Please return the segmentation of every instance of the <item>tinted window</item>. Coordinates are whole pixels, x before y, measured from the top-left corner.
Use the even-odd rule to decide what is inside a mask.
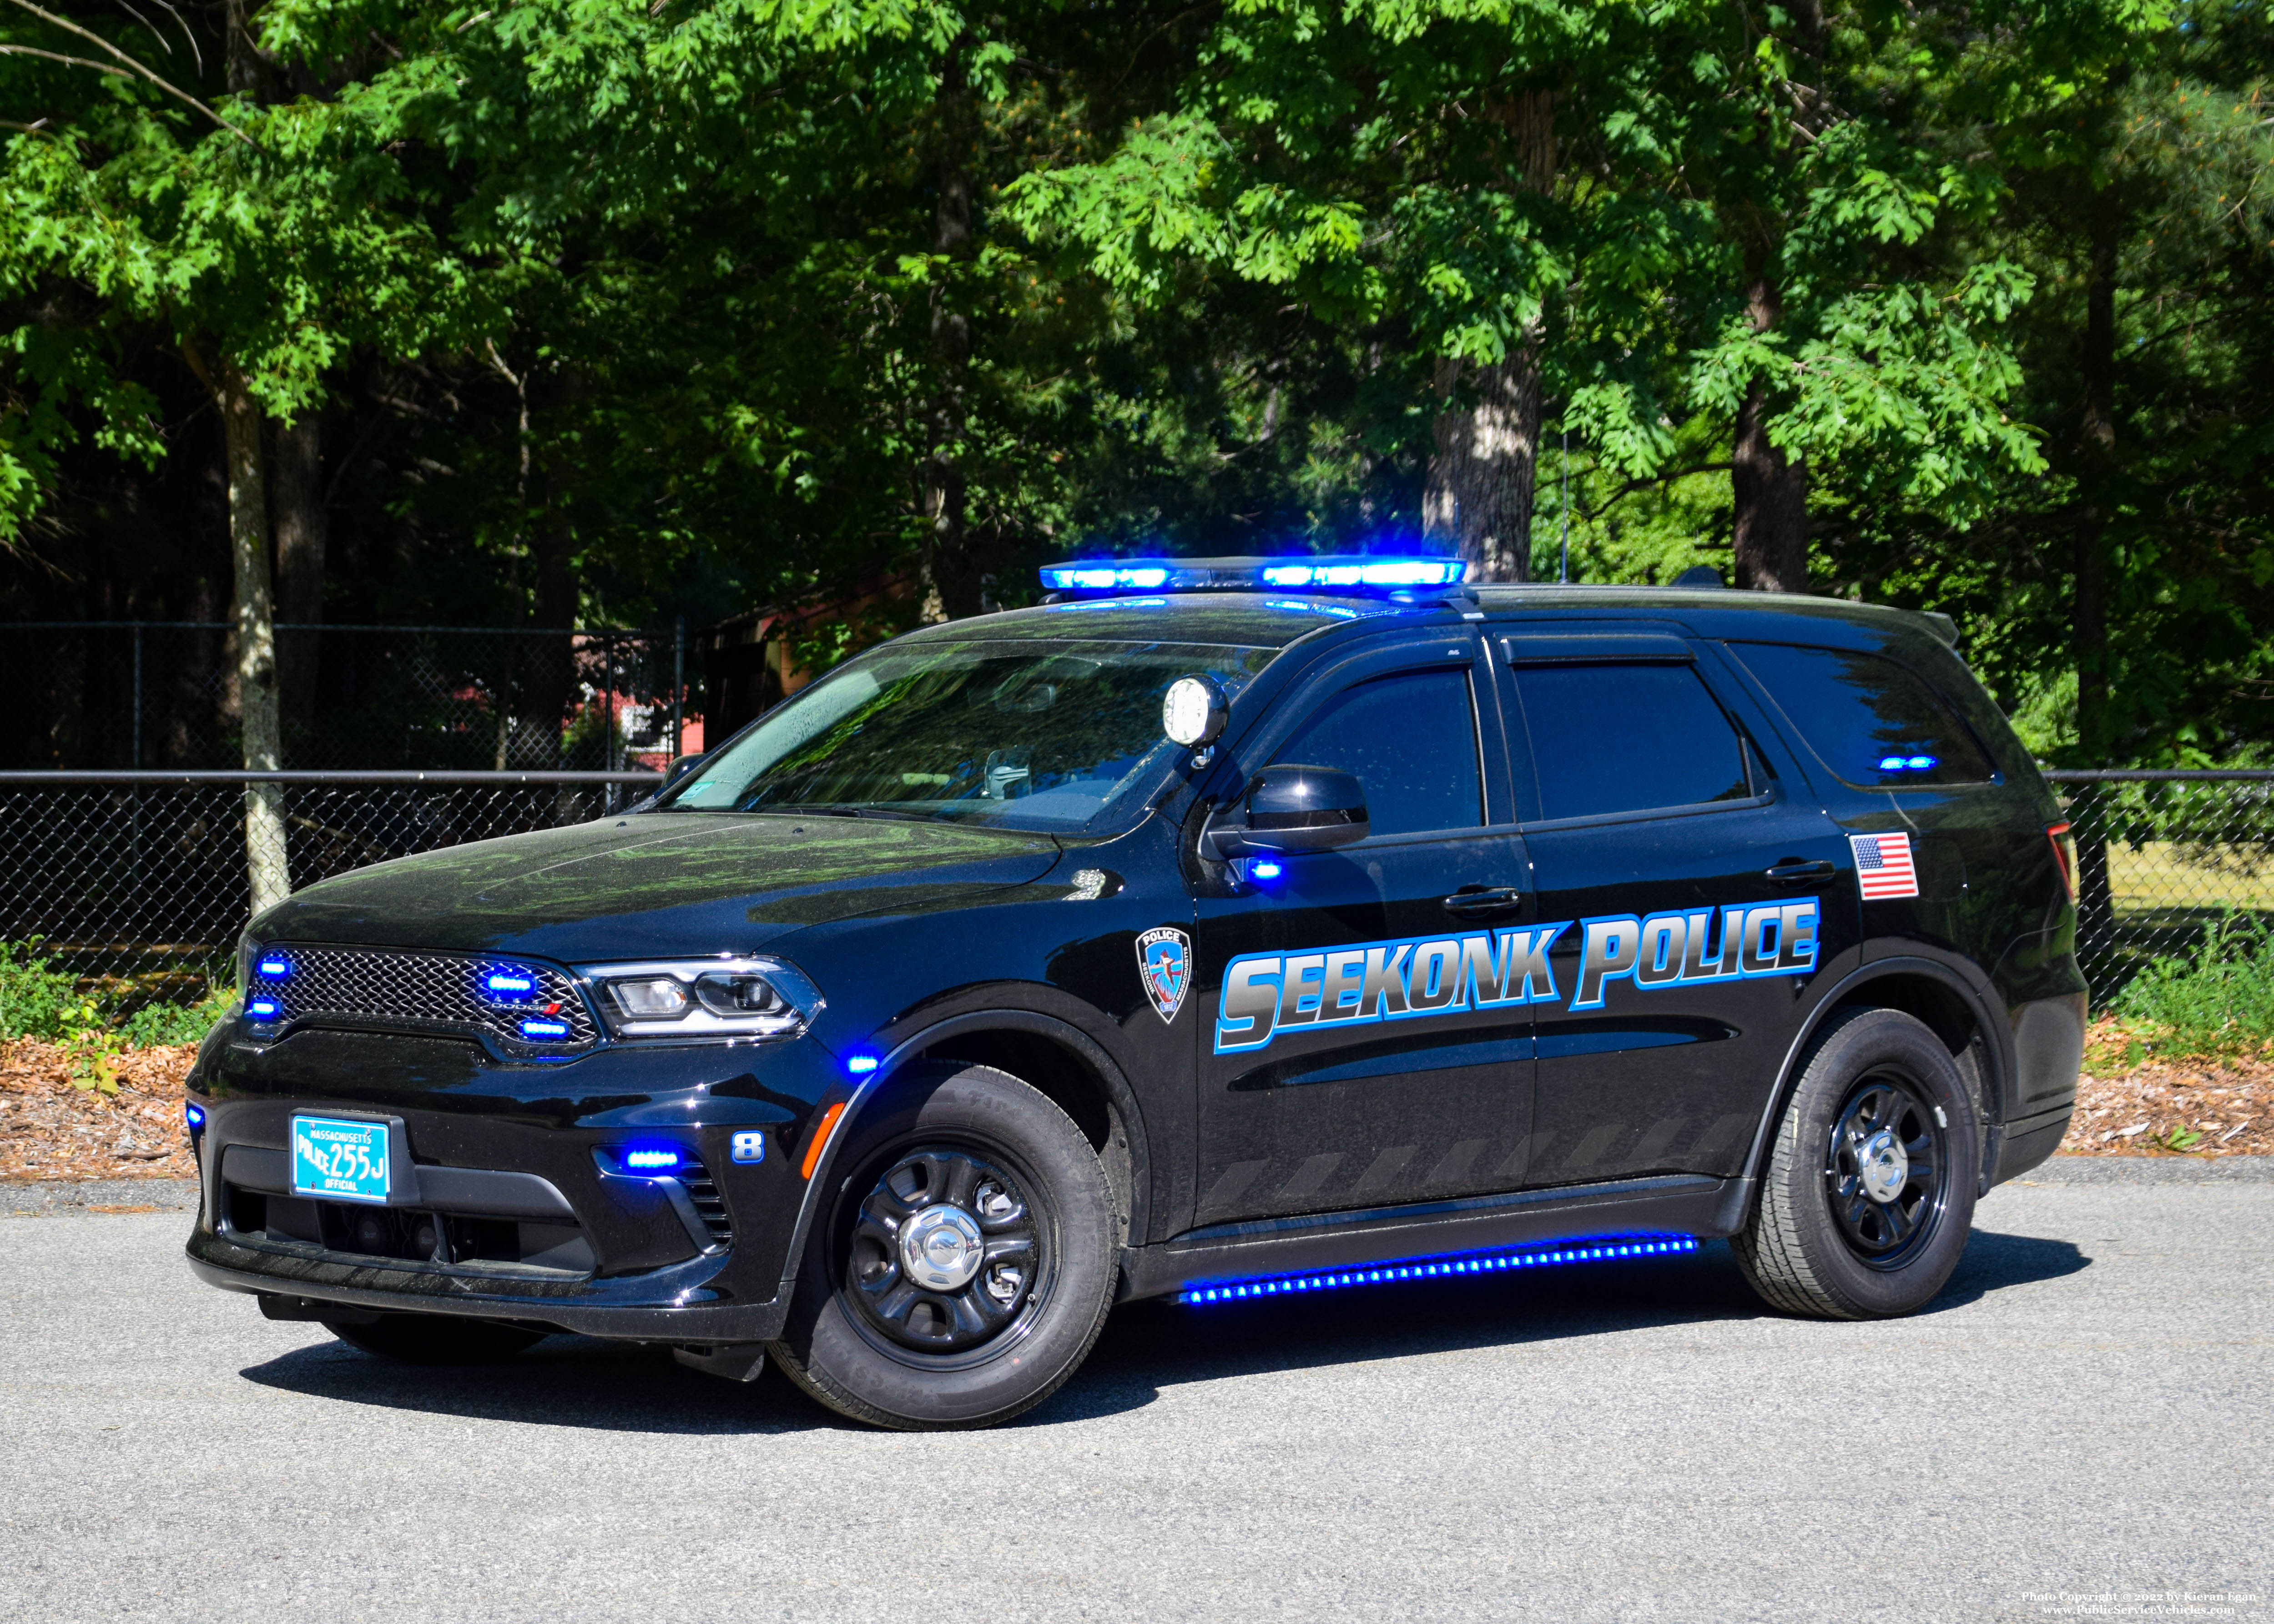
[[[1765,686],[1809,745],[1837,775],[1853,785],[1896,786],[1986,781],[1994,771],[1983,748],[1949,706],[1921,677],[1890,658],[1861,651],[1768,643],[1732,643],[1730,648]]]
[[[1518,667],[1517,673],[1545,819],[1601,815],[1746,798],[1751,794],[1740,736],[1696,673],[1686,664]]]
[[[1344,690],[1320,706],[1278,751],[1274,760],[1336,767],[1357,774],[1365,790],[1372,834],[1389,834],[1479,825],[1483,822],[1480,769],[1470,680],[1464,669],[1404,673],[1368,680]]]

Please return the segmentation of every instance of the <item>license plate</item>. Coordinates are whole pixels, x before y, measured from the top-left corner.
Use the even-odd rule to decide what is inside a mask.
[[[292,1118],[292,1184],[296,1193],[331,1199],[384,1203],[389,1199],[389,1152],[387,1124],[301,1116]]]

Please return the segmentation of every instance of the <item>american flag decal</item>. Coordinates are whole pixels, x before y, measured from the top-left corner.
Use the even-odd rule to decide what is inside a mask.
[[[1916,897],[1919,893],[1908,833],[1891,833],[1849,836],[1855,857],[1861,895],[1864,900]]]

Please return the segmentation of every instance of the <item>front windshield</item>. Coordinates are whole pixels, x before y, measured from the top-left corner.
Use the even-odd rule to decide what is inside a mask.
[[[1234,694],[1276,654],[1276,649],[1151,643],[929,639],[890,645],[856,659],[793,698],[735,741],[704,761],[688,782],[659,797],[659,810],[828,810],[948,819],[1041,831],[1075,832],[1118,819],[1178,749],[1162,733],[1162,697],[1178,677],[1207,672]]]

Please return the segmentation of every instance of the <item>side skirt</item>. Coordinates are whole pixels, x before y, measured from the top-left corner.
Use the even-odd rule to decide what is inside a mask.
[[[1742,1227],[1754,1186],[1752,1179],[1675,1175],[1393,1207],[1217,1226],[1193,1230],[1162,1244],[1124,1250],[1118,1301],[1171,1295],[1189,1286],[1240,1277],[1307,1272],[1520,1244],[1642,1232],[1684,1234],[1701,1238],[1726,1237]]]

